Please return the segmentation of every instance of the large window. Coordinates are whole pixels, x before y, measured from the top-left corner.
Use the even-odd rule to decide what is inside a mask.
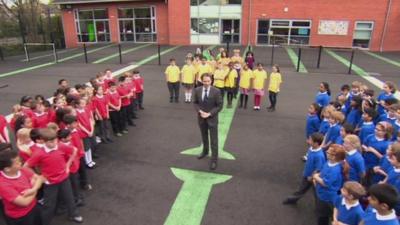
[[[108,13],[106,9],[94,9],[92,10],[75,10],[75,19],[78,38],[79,42],[110,42],[110,33],[108,17]]]
[[[211,6],[212,5],[240,5],[242,1],[243,0],[190,0],[191,4],[191,6],[207,5]]]
[[[191,21],[191,33],[194,34],[219,34],[219,19],[209,18],[192,18]]]
[[[353,47],[369,48],[371,38],[374,25],[374,23],[372,22],[357,21],[355,24],[355,27],[353,37]]]
[[[119,18],[119,22],[120,40],[124,42],[128,41],[139,42],[157,42],[156,28],[155,7],[146,7],[144,8],[122,8],[118,10]]]
[[[307,45],[309,42],[311,25],[311,21],[307,20],[258,20],[257,39],[257,44],[294,44]]]

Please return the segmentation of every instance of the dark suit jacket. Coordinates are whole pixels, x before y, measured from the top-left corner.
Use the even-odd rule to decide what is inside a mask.
[[[211,113],[211,116],[206,119],[201,118],[200,114],[198,113],[199,121],[199,123],[206,122],[207,122],[209,126],[214,126],[218,125],[218,113],[222,110],[223,104],[221,95],[220,90],[212,86],[210,88],[207,101],[203,101],[202,97],[203,87],[201,86],[202,87],[197,87],[194,91],[194,105],[196,112],[199,112],[201,110],[205,112]]]

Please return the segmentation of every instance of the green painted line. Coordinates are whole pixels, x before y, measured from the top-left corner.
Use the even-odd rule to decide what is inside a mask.
[[[377,54],[372,52],[366,51],[361,51],[364,52],[366,54],[367,54],[383,61],[398,67],[400,67],[400,62],[393,60],[383,56]]]
[[[297,69],[298,57],[297,55],[292,48],[286,47],[285,48],[286,50],[289,56],[289,57],[293,64],[296,69]],[[300,60],[300,65],[299,72],[302,73],[308,73],[307,69],[306,68],[302,62]]]
[[[356,65],[353,63],[352,67],[352,71],[353,71],[358,75],[374,85],[380,89],[383,89],[384,82],[372,76],[371,76],[364,70],[360,67]],[[328,49],[324,49],[328,54],[343,64],[348,67],[350,66],[350,61],[349,61],[345,58]],[[399,92],[397,92],[394,94],[397,99],[400,100],[400,96]]]
[[[9,72],[1,74],[0,73],[0,78],[14,75],[25,72],[41,68],[53,65],[58,63],[52,62],[48,62],[50,63],[46,63],[38,65],[25,68]],[[85,54],[83,53],[80,53],[61,59],[58,60],[58,62],[62,62],[81,56]],[[109,45],[105,46],[88,51],[87,52],[88,54],[91,53],[113,46],[114,45]]]
[[[238,99],[234,99],[232,103],[232,108],[227,108],[226,105],[226,101],[224,101],[224,103],[223,110],[219,113],[218,134],[218,157],[222,159],[232,160],[236,160],[235,159],[234,155],[229,152],[225,149],[226,140],[234,117],[235,111],[237,107]],[[199,155],[202,153],[203,149],[203,145],[201,144],[200,146],[192,148],[187,149],[181,152],[181,154],[190,155]],[[245,54],[245,52],[244,51],[243,54],[243,58]]]
[[[227,182],[233,176],[214,173],[202,172],[176,168],[171,168],[174,175],[179,179],[183,181],[183,184],[164,224],[165,225],[200,225],[204,214],[213,185]]]
[[[152,45],[153,44],[147,44],[138,46],[135,47],[121,52],[121,55],[127,54],[128,53],[133,52],[142,48]],[[119,56],[119,53],[116,53],[98,60],[94,61],[93,64],[97,64],[101,63],[105,61],[107,61],[113,58],[115,58]]]
[[[155,54],[142,60],[138,62],[137,63],[133,62],[130,64],[134,64],[139,66],[147,63],[153,60],[158,58],[158,53]],[[160,55],[163,55],[167,53],[175,50],[180,47],[182,46],[176,46],[171,48],[170,48],[161,52],[160,51]]]

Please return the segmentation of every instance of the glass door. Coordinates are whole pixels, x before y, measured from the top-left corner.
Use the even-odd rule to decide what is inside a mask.
[[[221,42],[224,43],[228,43],[226,42],[233,43],[239,43],[240,41],[240,20],[238,19],[222,19],[221,22],[222,26],[221,27]]]

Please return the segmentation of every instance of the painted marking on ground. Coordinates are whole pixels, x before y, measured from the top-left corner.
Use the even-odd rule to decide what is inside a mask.
[[[228,175],[214,173],[202,172],[176,168],[171,168],[174,175],[179,179],[183,181],[183,184],[177,197],[164,224],[165,225],[200,225],[204,214],[211,191],[213,186],[227,181],[233,177]]]
[[[47,57],[54,56],[54,53],[50,54],[48,54],[35,57],[30,58],[30,61],[38,59]],[[78,49],[76,48],[73,48],[64,50],[60,51],[57,51],[57,55],[60,54],[62,54],[76,50]],[[26,59],[24,59],[19,61],[23,62],[27,62],[28,60]]]
[[[49,66],[56,64],[58,64],[55,62],[48,62],[50,63],[46,63],[38,65],[25,68],[9,72],[1,74],[0,73],[0,78],[14,75],[25,72]],[[68,57],[62,58],[64,59],[59,59],[58,62],[62,62],[75,58],[82,56],[85,53],[79,53]],[[115,44],[111,44],[111,45],[104,46],[102,47],[87,51],[88,54],[96,52],[110,47],[114,45]]]
[[[361,51],[364,52],[366,54],[381,60],[387,63],[391,64],[395,66],[400,67],[400,62],[393,60],[383,56],[377,54],[372,52],[366,51]]]
[[[298,56],[294,51],[292,48],[286,47],[285,46],[286,51],[296,70],[297,70]],[[306,68],[303,63],[303,62],[300,61],[300,65],[299,72],[302,73],[308,73],[307,69]]]
[[[115,53],[117,54],[113,54],[109,56],[102,58],[93,62],[93,64],[98,64],[109,60],[115,58],[119,56],[119,53]],[[132,52],[133,52],[142,48],[152,45],[153,44],[145,44],[143,45],[137,46],[127,50],[122,51],[121,54],[122,55]]]
[[[352,67],[352,71],[356,72],[355,73],[380,89],[383,89],[384,82],[376,78],[371,76],[364,70],[360,67],[356,65],[353,63]],[[350,66],[350,61],[330,50],[326,49],[323,50],[325,51],[334,58],[343,64],[348,67]],[[400,93],[398,92],[397,92],[394,94],[397,99],[400,100]]]

